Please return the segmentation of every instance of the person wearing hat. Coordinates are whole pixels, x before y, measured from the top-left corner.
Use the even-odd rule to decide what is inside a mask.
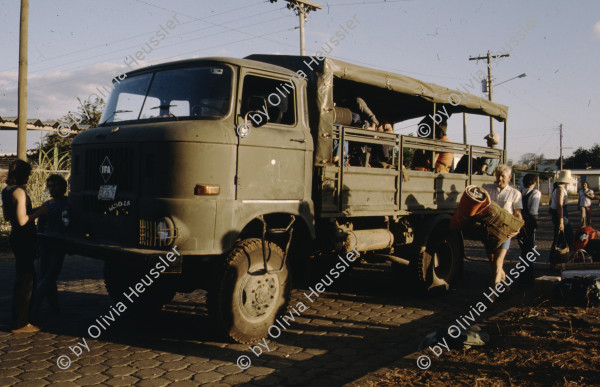
[[[475,168],[475,174],[488,175],[493,175],[496,169],[500,163],[500,160],[496,158],[487,158],[483,157],[478,159],[478,168]],[[493,148],[499,144],[499,135],[495,133],[490,133],[484,137],[487,143],[487,147]]]
[[[551,249],[551,255],[554,250],[558,240],[560,232],[564,233],[565,240],[569,247],[572,245],[573,239],[573,233],[571,225],[568,219],[567,202],[568,196],[566,186],[573,181],[570,170],[561,170],[559,176],[555,183],[551,198],[550,211],[552,218],[552,222],[554,226],[553,241]]]

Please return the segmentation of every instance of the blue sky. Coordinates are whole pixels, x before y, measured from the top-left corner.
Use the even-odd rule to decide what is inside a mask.
[[[558,157],[559,125],[564,124],[564,143],[566,156],[580,146],[589,147],[600,140],[599,122],[600,90],[600,4],[597,0],[567,1],[548,0],[518,1],[490,1],[448,0],[428,1],[336,0],[320,3],[324,9],[309,14],[306,29],[307,52],[313,54],[344,23],[355,15],[360,22],[329,56],[355,63],[383,69],[453,88],[459,88],[486,70],[484,61],[469,61],[469,57],[483,55],[489,50],[497,52],[511,44],[510,56],[492,67],[495,84],[527,72],[527,77],[513,80],[494,88],[494,101],[509,106],[508,157],[516,160],[525,152],[543,153],[548,157]],[[77,97],[86,98],[98,87],[108,84],[118,72],[127,70],[126,57],[141,49],[170,19],[173,27],[166,38],[135,67],[192,57],[217,56],[243,57],[253,53],[298,54],[299,47],[298,17],[285,7],[285,1],[182,0],[92,1],[59,0],[55,1],[30,0],[29,71],[29,117],[58,118],[77,107]],[[3,1],[0,17],[0,116],[16,116],[19,22],[19,1]],[[469,117],[469,143],[484,145],[483,137],[489,129],[488,120]],[[16,132],[4,132],[0,133],[0,153],[15,152]],[[462,119],[453,116],[449,122],[449,139],[462,143]],[[396,125],[397,133],[408,134],[417,130],[413,121]],[[29,147],[39,140],[39,134],[29,132]],[[478,84],[470,93],[484,97]]]

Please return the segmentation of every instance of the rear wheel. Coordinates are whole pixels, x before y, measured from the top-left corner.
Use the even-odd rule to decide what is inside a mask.
[[[251,238],[242,241],[230,252],[218,273],[208,295],[208,306],[211,317],[221,331],[230,338],[240,343],[253,343],[267,336],[269,327],[274,324],[276,317],[286,308],[289,301],[290,289],[288,278],[289,274],[286,264],[278,273],[283,261],[283,250],[273,242],[265,242],[268,273],[264,272],[262,240],[257,238]]]
[[[462,271],[463,255],[460,240],[461,236],[460,233],[453,231],[446,227],[437,227],[432,233],[429,238],[425,251],[418,252],[416,257],[412,261],[412,267],[417,286],[422,290],[429,293],[440,292],[445,292],[451,288],[457,281]]]

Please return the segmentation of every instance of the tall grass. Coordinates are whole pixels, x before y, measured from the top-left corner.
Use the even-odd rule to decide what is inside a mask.
[[[69,151],[60,152],[56,149],[51,149],[47,151],[40,149],[38,155],[37,161],[30,160],[33,169],[27,185],[27,192],[31,200],[33,208],[39,207],[43,203],[51,198],[46,189],[46,179],[52,174],[61,174],[69,183],[71,161]],[[10,232],[11,227],[9,222],[6,221],[0,206],[0,238],[6,237]],[[6,174],[0,174],[0,191],[6,187],[5,181]],[[69,191],[69,185],[68,183],[67,192]]]

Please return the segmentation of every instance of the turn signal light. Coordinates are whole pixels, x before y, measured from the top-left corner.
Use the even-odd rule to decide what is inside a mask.
[[[220,193],[220,186],[218,185],[202,184],[198,184],[195,186],[194,193],[196,195],[219,195]]]

